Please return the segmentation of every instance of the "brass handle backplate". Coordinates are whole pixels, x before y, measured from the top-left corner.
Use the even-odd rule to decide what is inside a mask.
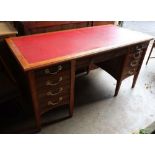
[[[62,101],[63,97],[59,97],[59,100],[56,102],[50,101],[49,100],[47,104],[50,106],[51,104],[53,106],[58,104]]]
[[[52,82],[48,80],[47,82],[46,80],[46,86],[53,86],[57,85],[63,80],[62,76],[60,77],[59,77],[58,81],[54,83],[52,83]]]
[[[60,94],[63,90],[63,88],[61,86],[57,92],[48,91],[46,94],[48,96],[52,96]]]
[[[60,66],[57,66],[57,70],[55,72],[51,72],[50,69],[46,69],[44,70],[45,74],[49,74],[54,75],[58,74],[60,70],[61,71],[63,69],[62,65],[58,65]]]

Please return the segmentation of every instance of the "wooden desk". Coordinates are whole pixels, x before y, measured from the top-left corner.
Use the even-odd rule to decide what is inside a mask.
[[[36,121],[37,128],[41,128],[41,123],[40,119],[42,114],[56,107],[61,106],[66,104],[69,105],[69,113],[71,117],[73,115],[74,103],[74,89],[75,77],[76,71],[82,68],[90,66],[90,64],[94,65],[94,64],[104,69],[108,72],[117,80],[117,84],[115,92],[115,97],[119,90],[122,80],[134,74],[134,78],[132,87],[134,87],[143,61],[149,41],[153,38],[151,36],[121,28],[113,25],[106,25],[104,26],[99,26],[63,31],[40,34],[21,37],[17,37],[6,39],[6,41],[11,51],[23,70],[27,79],[29,83],[32,100]]]

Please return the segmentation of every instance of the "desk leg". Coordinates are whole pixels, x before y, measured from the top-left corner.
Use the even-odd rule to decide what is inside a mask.
[[[34,72],[33,71],[29,71],[28,74],[29,85],[32,98],[33,105],[35,117],[36,124],[37,130],[40,130],[41,128],[41,123],[40,112],[40,108],[39,107],[37,95],[35,87],[36,85],[35,86],[35,81]]]
[[[120,79],[119,81],[117,81],[115,92],[114,96],[117,96],[122,82]]]
[[[155,40],[151,48],[149,55],[147,59],[146,64],[147,65],[151,55],[154,47],[155,45]]]
[[[147,51],[143,52],[143,54],[142,58],[140,62],[140,65],[138,69],[136,74],[135,74],[133,79],[132,88],[134,88],[139,74],[140,72],[140,68],[141,70],[142,65],[146,52]],[[146,50],[147,50],[147,49],[146,48]]]
[[[72,117],[73,116],[74,106],[74,93],[75,89],[74,91],[75,83],[75,76],[76,62],[77,61],[73,60],[71,62],[71,80],[70,93],[70,97],[69,112],[69,116]]]
[[[132,88],[134,88],[138,77],[138,74],[137,74],[135,75],[134,76],[132,86]]]

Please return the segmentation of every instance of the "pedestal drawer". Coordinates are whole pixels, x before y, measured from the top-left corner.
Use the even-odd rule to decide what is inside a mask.
[[[123,74],[123,78],[128,78],[126,77],[131,76],[135,74],[138,70],[141,65],[143,59],[145,55],[146,50],[148,43],[147,44],[145,43],[140,43],[142,44],[138,44],[133,46],[129,48],[129,54],[128,52],[127,57],[124,65]]]
[[[60,64],[52,66],[35,71],[35,74],[36,88],[38,100],[40,107],[40,113],[42,114],[47,111],[59,106],[66,104],[69,104],[70,98],[70,94],[71,76],[71,70],[70,63],[62,63],[64,64]]]
[[[45,98],[44,100],[40,100],[40,104],[41,114],[42,114],[50,110],[59,106],[66,105],[64,104],[69,104],[70,100],[70,99],[69,95],[64,95],[66,96],[58,96],[58,97],[53,99],[49,98]]]
[[[46,76],[53,75],[57,75],[64,71],[70,70],[70,63],[62,63],[64,64],[59,64],[50,66],[36,71],[36,73],[35,71],[36,77]]]

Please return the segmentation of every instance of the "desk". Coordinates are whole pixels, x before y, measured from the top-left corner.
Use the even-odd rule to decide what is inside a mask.
[[[133,83],[132,87],[134,87],[148,46],[149,42],[152,38],[151,36],[129,30],[112,25],[107,25],[103,26],[99,26],[70,30],[40,34],[26,36],[20,37],[16,37],[5,39],[12,53],[24,72],[26,77],[29,84],[29,90],[31,93],[32,100],[36,121],[36,125],[38,129],[41,128],[41,115],[53,108],[67,104],[69,107],[69,115],[72,116],[74,107],[74,87],[76,71],[80,69],[89,67],[94,64],[101,68],[105,70],[110,74],[117,80],[117,84],[115,92],[115,96],[117,95],[122,81],[126,78],[133,75],[134,76]]]

